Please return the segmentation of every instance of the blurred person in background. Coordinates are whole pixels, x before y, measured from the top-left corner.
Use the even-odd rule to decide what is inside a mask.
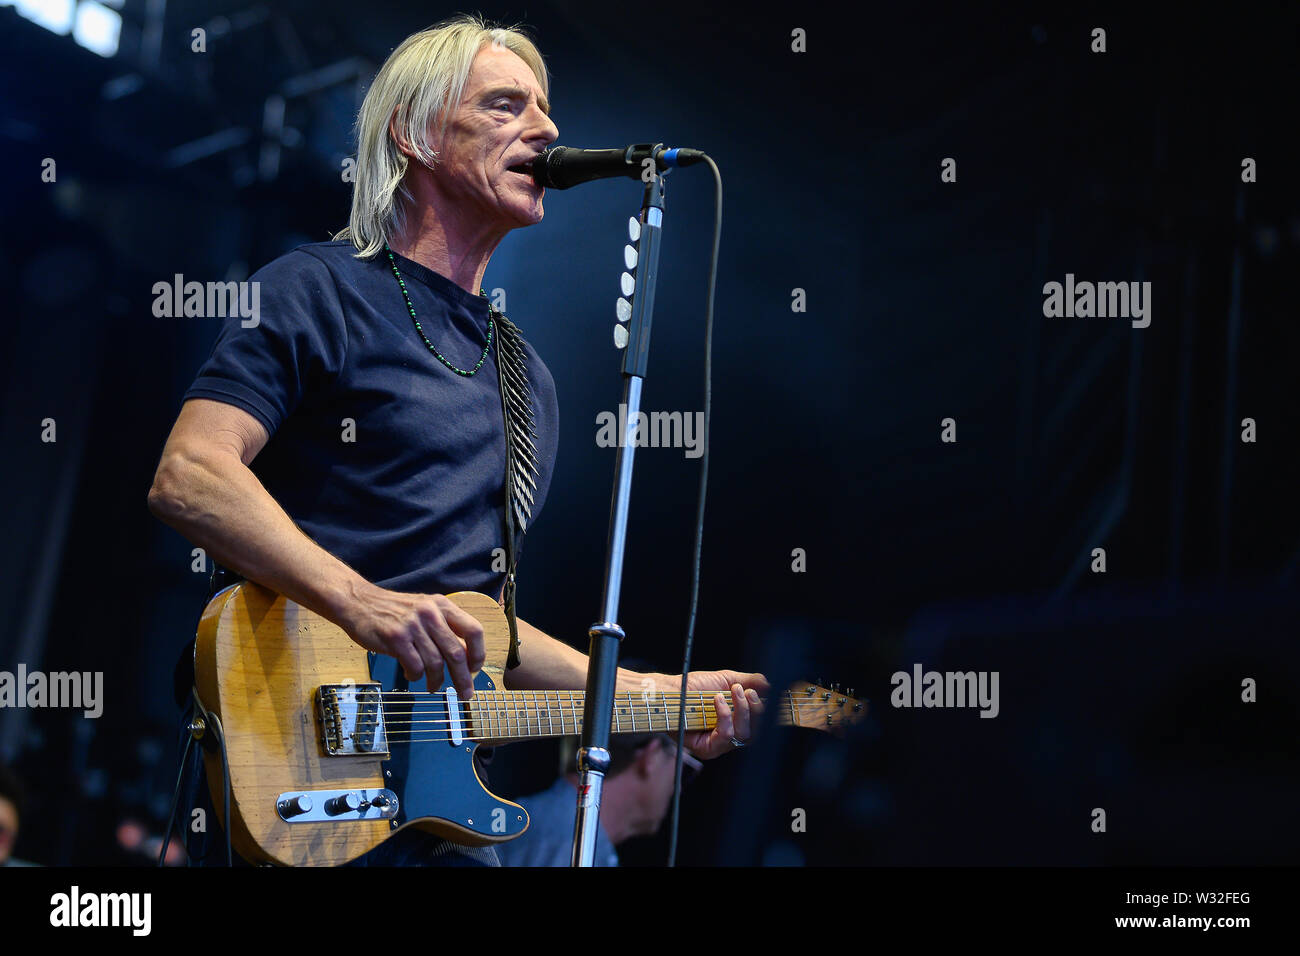
[[[12,853],[17,841],[21,814],[25,801],[24,792],[17,778],[7,767],[0,765],[0,867],[32,866],[37,865],[14,857]]]
[[[674,734],[611,735],[609,749],[613,761],[604,781],[594,859],[596,866],[619,866],[616,846],[633,837],[652,835],[658,831],[671,805],[677,748]],[[521,837],[496,847],[503,866],[570,866],[576,816],[578,775],[574,769],[578,737],[566,737],[561,740],[560,776],[549,789],[517,800],[529,813],[530,825]],[[683,787],[698,774],[703,764],[688,752],[683,755]]]

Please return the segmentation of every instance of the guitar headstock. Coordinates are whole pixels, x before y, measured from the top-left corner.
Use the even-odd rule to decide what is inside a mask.
[[[778,708],[778,720],[781,725],[796,726],[838,733],[845,727],[858,722],[865,717],[868,707],[867,703],[852,696],[852,688],[846,693],[837,685],[827,688],[808,682],[800,682],[790,686],[775,704]]]

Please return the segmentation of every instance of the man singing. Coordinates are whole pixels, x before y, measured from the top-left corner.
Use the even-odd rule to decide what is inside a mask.
[[[480,291],[489,258],[508,231],[543,219],[543,190],[520,168],[556,140],[559,132],[549,116],[547,69],[536,46],[523,33],[462,15],[407,38],[386,61],[366,95],[358,120],[358,159],[349,226],[334,241],[301,246],[257,271],[261,308],[256,323],[230,319],[184,400],[149,493],[150,509],[222,565],[334,621],[360,646],[396,661],[407,677],[437,688],[445,673],[465,699],[485,655],[481,625],[443,595],[465,589],[507,597],[507,576],[492,558],[503,545],[507,446],[499,381],[504,340],[517,342],[526,374],[533,445],[527,456],[531,522],[542,506],[553,473],[559,423],[554,384],[542,360]],[[714,671],[689,674],[689,692],[717,691],[715,730],[686,735],[688,749],[704,759],[716,757],[747,740],[768,684],[761,674]],[[579,689],[585,685],[586,655],[518,619],[519,644],[505,679],[508,689]],[[498,863],[493,849],[460,847],[409,828],[361,858],[361,864]],[[668,695],[680,692],[680,677],[619,670],[617,691],[643,692],[646,677]],[[195,849],[196,857],[216,859],[215,840]],[[206,788],[196,776],[191,789],[206,802]]]

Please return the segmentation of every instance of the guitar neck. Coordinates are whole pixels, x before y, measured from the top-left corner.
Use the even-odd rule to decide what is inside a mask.
[[[473,738],[498,740],[575,735],[582,733],[585,691],[538,690],[534,691],[480,691],[461,705],[471,724]],[[675,732],[678,728],[680,695],[657,693],[624,692],[615,695],[611,724],[612,733],[639,734],[657,732]],[[686,696],[685,725],[690,732],[710,730],[717,724],[717,714],[713,704],[714,693],[693,693]],[[783,723],[790,723],[790,715],[785,713]]]

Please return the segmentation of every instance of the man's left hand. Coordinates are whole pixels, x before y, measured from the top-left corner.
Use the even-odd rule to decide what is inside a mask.
[[[767,693],[771,685],[761,673],[743,673],[725,670],[721,671],[696,671],[689,674],[687,680],[688,697],[711,691],[715,692],[713,700],[718,717],[714,730],[684,734],[685,746],[700,759],[711,759],[736,749],[733,738],[743,744],[749,742],[764,708],[760,696]],[[677,685],[680,689],[680,677],[676,677]]]

